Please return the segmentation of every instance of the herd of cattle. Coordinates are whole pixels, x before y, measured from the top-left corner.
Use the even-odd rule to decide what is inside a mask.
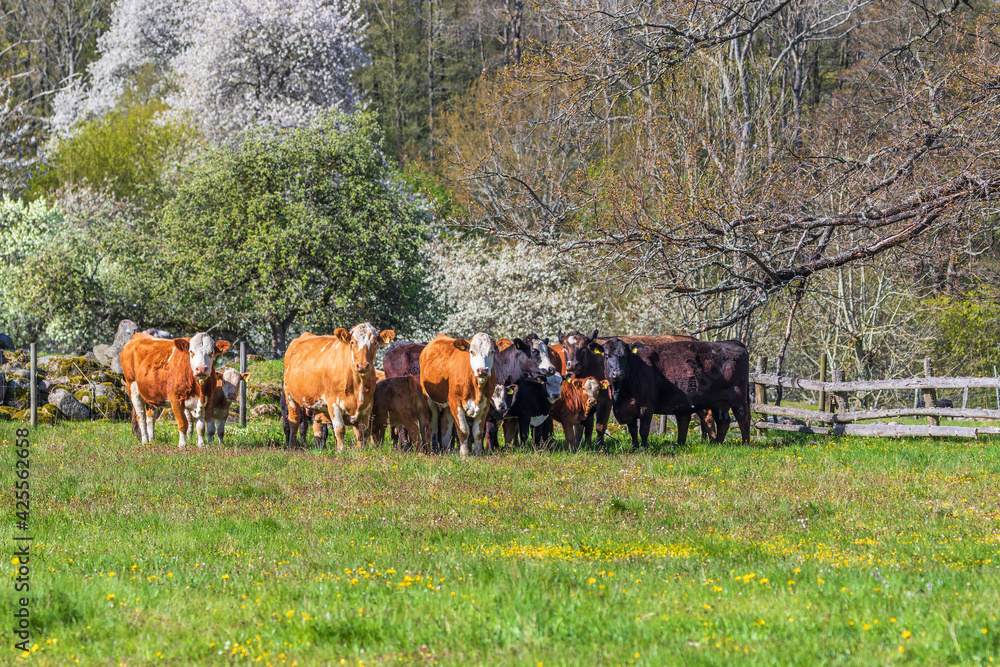
[[[645,447],[654,414],[676,416],[679,444],[684,444],[692,415],[699,417],[703,437],[722,442],[734,416],[745,444],[750,438],[749,359],[746,348],[737,341],[705,342],[686,336],[624,336],[598,339],[598,332],[558,334],[558,344],[536,336],[494,339],[482,332],[468,340],[439,335],[428,344],[394,340],[393,330],[379,331],[364,322],[348,330],[339,327],[332,335],[302,334],[286,348],[281,399],[286,446],[304,445],[309,422],[316,442],[323,447],[331,424],[341,452],[346,426],[353,426],[358,442],[381,444],[387,426],[398,426],[403,447],[409,437],[417,450],[426,453],[451,447],[455,436],[462,456],[495,445],[501,427],[507,443],[527,442],[531,428],[536,443],[552,436],[554,422],[560,422],[571,451],[584,437],[589,448],[596,428],[597,447],[601,449],[610,414],[628,428],[634,448]],[[153,440],[155,421],[163,407],[172,408],[182,449],[195,428],[199,448],[217,432],[222,442],[229,408],[246,376],[228,368],[217,374],[214,361],[231,347],[229,341],[215,341],[206,333],[169,340],[139,332],[122,349],[120,357],[131,402],[133,428],[144,444]],[[382,372],[374,368],[377,350],[386,345]]]

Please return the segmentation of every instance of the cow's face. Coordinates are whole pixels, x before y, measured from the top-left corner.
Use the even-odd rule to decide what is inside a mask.
[[[573,379],[572,384],[582,393],[585,410],[584,409],[584,417],[588,416],[596,406],[599,399],[600,391],[607,391],[610,385],[607,380],[598,381],[594,378],[587,378],[585,379]]]
[[[228,341],[221,340],[216,342],[206,333],[198,333],[189,339],[174,339],[174,345],[178,350],[187,353],[192,373],[196,379],[200,381],[205,379],[213,372],[215,359],[229,349],[230,345]]]
[[[235,369],[231,368],[226,368],[222,371],[221,382],[223,392],[227,401],[231,402],[235,400],[238,394],[240,382],[247,382],[251,374],[247,373],[241,374]]]
[[[515,384],[505,386],[498,383],[495,388],[491,401],[495,410],[502,415],[509,409],[517,392],[518,386]]]
[[[617,399],[618,393],[627,377],[628,365],[628,356],[637,352],[643,346],[639,343],[627,344],[615,336],[601,345],[592,341],[589,346],[590,352],[604,357],[605,377],[609,383],[613,399]]]
[[[536,334],[531,334],[523,340],[528,348],[530,357],[538,366],[538,372],[543,375],[547,376],[551,376],[557,373],[557,369],[549,357],[548,350],[548,339],[539,338]]]
[[[536,378],[537,382],[544,385],[546,390],[546,395],[550,404],[558,401],[561,395],[562,383],[562,377],[557,374],[546,377],[540,377]]]
[[[351,353],[355,371],[364,378],[374,369],[374,361],[378,348],[391,343],[395,335],[393,330],[385,330],[380,333],[369,323],[361,323],[352,328],[350,332],[342,328],[337,329],[334,334],[350,346]]]
[[[485,384],[491,375],[495,356],[497,352],[497,347],[494,341],[488,334],[480,332],[474,335],[468,343],[460,339],[456,339],[456,346],[461,350],[467,350],[469,355],[471,369],[477,381],[481,385]]]
[[[592,334],[588,336],[579,332],[574,332],[564,335],[560,332],[557,334],[560,343],[563,347],[566,360],[566,371],[568,375],[577,375],[581,372],[584,357],[590,353],[589,347],[596,339],[599,331],[595,329]]]

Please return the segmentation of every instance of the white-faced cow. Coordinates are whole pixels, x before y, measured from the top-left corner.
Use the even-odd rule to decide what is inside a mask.
[[[369,322],[355,325],[350,331],[339,327],[332,336],[304,333],[289,344],[284,357],[284,377],[283,384],[288,410],[289,429],[286,438],[286,446],[296,446],[299,427],[305,409],[327,415],[334,428],[338,452],[343,451],[343,442],[346,425],[356,426],[360,446],[368,441],[376,380],[374,361],[378,347],[389,344],[395,336],[393,330],[377,331]],[[324,420],[314,419],[314,435],[321,446],[326,446],[320,431]]]
[[[420,356],[421,388],[426,395],[431,412],[431,435],[439,447],[451,441],[452,425],[456,427],[462,456],[468,456],[470,443],[474,443],[474,452],[481,455],[484,429],[490,400],[496,384],[493,369],[498,347],[487,333],[477,333],[469,341],[440,334],[425,347]]]
[[[206,408],[207,440],[210,444],[214,436],[217,432],[220,444],[224,444],[225,428],[232,404],[238,395],[240,384],[246,382],[251,377],[249,373],[240,374],[235,368],[224,368],[221,372],[217,371],[216,385]],[[188,432],[190,438],[192,425],[189,423]],[[189,422],[193,422],[192,417],[189,413]]]
[[[730,424],[728,413],[730,408],[739,425],[744,444],[748,444],[750,436],[749,383],[749,358],[746,348],[738,341],[713,342],[683,341],[644,345],[638,342],[629,343],[613,337],[603,343],[590,342],[590,351],[603,358],[606,378],[610,385],[615,416],[620,423],[627,425],[635,448],[647,446],[650,425],[653,414],[674,414],[678,424],[678,443],[684,445],[692,411],[711,410],[717,425],[719,442],[724,439]]]
[[[169,405],[173,411],[179,433],[179,448],[186,447],[189,421],[188,414],[195,422],[199,448],[205,445],[207,405],[216,384],[215,359],[229,349],[230,343],[224,340],[214,341],[208,333],[199,333],[191,337],[166,340],[140,333],[134,335],[123,347],[120,354],[126,389],[133,408],[133,428],[143,443],[153,442],[155,418],[161,408]]]

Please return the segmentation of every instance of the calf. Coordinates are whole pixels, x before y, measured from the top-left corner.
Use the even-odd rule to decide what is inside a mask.
[[[138,332],[122,348],[120,356],[125,382],[125,388],[131,400],[133,429],[144,444],[153,441],[155,434],[155,418],[158,408],[169,405],[173,411],[179,434],[179,448],[185,448],[190,416],[195,422],[199,447],[205,446],[206,416],[207,404],[216,384],[215,359],[229,349],[231,343],[223,340],[215,341],[206,333],[198,333],[191,337],[166,340]]]
[[[430,422],[430,410],[417,377],[409,376],[389,378],[376,384],[375,388],[372,427],[372,437],[375,445],[381,445],[384,439],[386,425],[400,425],[406,428],[411,438],[417,439],[416,448],[420,453],[431,453]]]
[[[577,445],[575,435],[575,427],[585,421],[598,404],[600,394],[608,392],[609,384],[607,380],[598,380],[590,377],[581,379],[577,378],[569,378],[563,381],[559,400],[552,405],[550,413],[552,420],[560,423],[571,452],[576,451]]]
[[[497,345],[488,334],[480,332],[469,341],[440,334],[425,347],[420,356],[420,383],[431,411],[431,435],[438,447],[451,441],[452,425],[457,428],[461,456],[468,456],[470,443],[474,443],[474,454],[481,454],[485,421],[488,415],[488,405],[496,384],[493,371],[494,360],[497,354]]]
[[[596,342],[590,342],[590,350],[604,359],[606,377],[610,384],[615,417],[619,422],[628,426],[634,448],[639,448],[639,436],[643,448],[647,447],[649,429],[653,414],[674,414],[678,425],[678,444],[685,444],[692,411],[711,409],[718,428],[718,440],[723,441],[730,424],[728,409],[732,410],[740,427],[743,443],[748,445],[750,436],[749,378],[749,358],[746,348],[738,341],[715,342],[685,341],[645,345],[638,342],[628,344],[617,338],[610,338],[602,345]]]
[[[549,417],[551,406],[559,400],[561,392],[562,378],[556,374],[545,378],[541,377],[519,381],[504,421],[504,430],[505,440],[509,445],[516,446],[519,440],[528,443],[529,428],[535,427],[533,440],[536,447],[542,440],[540,427]]]
[[[327,415],[334,428],[338,452],[342,451],[346,425],[350,424],[358,429],[358,445],[368,440],[376,379],[374,369],[374,361],[378,347],[391,343],[395,334],[390,329],[379,333],[369,322],[356,325],[349,331],[339,327],[332,336],[317,336],[307,332],[291,342],[286,349],[284,360],[284,390],[288,407],[289,429],[285,446],[296,444],[299,426],[304,418],[304,410],[310,410]],[[314,435],[320,422],[314,420]]]
[[[238,395],[240,383],[248,381],[250,373],[241,374],[233,368],[224,368],[221,374],[217,372],[216,385],[206,408],[207,438],[208,443],[212,442],[213,437],[217,432],[220,444],[224,444],[225,427],[230,411],[231,405]],[[187,436],[191,436],[191,423],[189,423]],[[189,422],[194,420],[189,412]]]
[[[301,421],[298,428],[298,435],[301,442],[305,444],[307,433],[311,425],[314,431],[314,444],[318,447],[327,440],[329,420],[325,419],[325,414],[314,414],[310,409],[303,409],[301,416]],[[290,425],[288,419],[288,406],[282,381],[281,390],[279,401],[282,425],[286,443],[290,442]]]

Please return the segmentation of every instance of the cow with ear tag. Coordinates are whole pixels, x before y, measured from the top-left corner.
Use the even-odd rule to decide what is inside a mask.
[[[348,424],[358,429],[358,446],[369,441],[376,376],[374,361],[378,348],[390,344],[396,335],[392,330],[377,331],[370,323],[361,323],[348,330],[339,327],[332,335],[319,336],[306,332],[291,342],[285,352],[283,388],[287,405],[289,430],[286,435],[286,446],[297,446],[299,427],[308,409],[318,416],[313,422],[314,439],[319,446],[325,446],[325,440],[322,436],[324,421],[317,415],[325,415],[334,428],[338,452],[343,451],[345,430]]]
[[[560,399],[562,379],[558,374],[545,377],[537,377],[523,380],[517,383],[517,390],[513,400],[506,414],[507,418],[504,422],[505,441],[511,445],[516,445],[519,441],[527,443],[530,428],[534,427],[533,441],[536,446],[540,444],[542,439],[542,431],[540,427],[548,420],[551,406]]]
[[[206,410],[207,434],[207,440],[210,444],[217,432],[220,444],[224,444],[225,428],[232,404],[236,400],[239,390],[239,384],[249,381],[250,373],[241,374],[234,368],[224,368],[221,372],[217,371],[216,385],[210,398]],[[192,427],[190,422],[188,428],[188,436],[190,437]],[[189,421],[193,421],[189,413]]]
[[[483,453],[483,439],[490,400],[495,388],[494,361],[498,351],[496,344],[488,334],[481,331],[468,340],[439,335],[424,348],[419,359],[421,388],[426,396],[431,413],[431,436],[438,448],[451,441],[452,427],[456,426],[461,456],[468,456],[471,444],[476,455]]]
[[[120,355],[125,381],[125,388],[131,400],[133,429],[144,444],[153,441],[155,418],[159,408],[170,406],[174,414],[179,433],[179,448],[185,448],[187,441],[189,418],[195,422],[199,448],[205,445],[206,413],[208,403],[216,384],[215,360],[230,348],[230,343],[224,340],[216,341],[207,333],[198,333],[191,337],[166,340],[140,333],[134,335],[122,348]]]
[[[600,395],[608,392],[609,384],[607,380],[597,380],[589,376],[588,378],[566,378],[562,384],[560,399],[552,405],[550,413],[552,420],[560,423],[571,452],[577,451],[577,444],[575,434],[575,427],[586,420],[597,406]]]
[[[627,343],[619,338],[610,338],[602,344],[595,342],[590,343],[591,351],[604,357],[605,375],[610,384],[615,416],[619,422],[628,426],[634,447],[646,447],[653,414],[671,414],[676,417],[678,426],[678,444],[684,445],[692,413],[710,409],[718,428],[718,441],[723,441],[730,424],[729,409],[739,422],[743,443],[748,445],[750,434],[749,385],[749,357],[746,349],[740,341],[706,342],[689,340],[645,345],[639,342]]]

